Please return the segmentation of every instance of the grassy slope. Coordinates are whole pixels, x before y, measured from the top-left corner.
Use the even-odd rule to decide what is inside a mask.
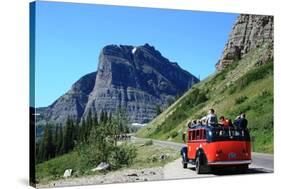
[[[261,66],[255,66],[260,53],[267,47],[264,46],[247,54],[247,55],[224,71],[216,73],[195,85],[186,93],[166,110],[138,132],[136,136],[181,142],[181,130],[188,120],[199,118],[206,113],[209,108],[214,108],[219,116],[223,115],[233,120],[237,116],[240,111],[245,111],[249,122],[248,126],[251,131],[251,135],[254,139],[254,151],[262,152],[273,153],[273,65],[271,62]]]
[[[52,159],[48,161],[36,165],[36,182],[43,184],[50,182],[48,181],[54,180],[61,179],[65,170],[68,169],[72,169],[73,173],[72,177],[79,177],[85,175],[93,175],[102,174],[105,172],[94,172],[90,171],[95,167],[92,167],[85,162],[83,160],[75,150],[74,151]],[[176,159],[179,157],[179,153],[173,149],[151,144],[152,145],[144,145],[144,141],[142,141],[133,143],[137,148],[137,156],[130,168],[135,168],[135,169],[155,167],[162,166],[167,163]],[[159,158],[161,154],[169,154],[167,159],[160,161]],[[128,168],[127,166],[123,168]]]

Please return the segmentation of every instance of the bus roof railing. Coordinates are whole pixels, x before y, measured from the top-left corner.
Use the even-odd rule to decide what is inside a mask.
[[[216,126],[212,126],[200,124],[201,125],[195,125],[188,128],[190,130],[200,129],[213,130],[241,130],[248,131],[248,129],[247,128],[243,128],[236,126],[226,126],[228,127],[222,126],[218,124]]]

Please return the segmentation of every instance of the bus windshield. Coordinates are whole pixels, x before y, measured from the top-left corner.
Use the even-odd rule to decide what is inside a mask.
[[[227,141],[231,140],[244,141],[250,141],[250,138],[249,133],[247,129],[233,128],[214,128],[208,131],[208,137],[210,141]]]

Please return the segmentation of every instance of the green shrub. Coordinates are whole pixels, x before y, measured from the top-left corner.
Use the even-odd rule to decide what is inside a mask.
[[[196,89],[193,89],[187,97],[185,101],[183,102],[183,106],[187,106],[194,107],[201,103],[206,102],[208,99],[206,95],[207,95],[207,92],[202,90],[197,89],[199,88],[194,88]]]
[[[61,173],[59,168],[55,167],[51,167],[49,170],[49,174],[53,176],[50,177],[54,180],[55,180],[61,177]]]
[[[219,73],[215,75],[214,79],[216,80],[214,81],[223,81],[224,80],[226,75],[225,72],[222,71],[220,72]]]
[[[251,83],[258,80],[265,78],[267,75],[272,74],[273,74],[273,63],[270,62],[251,70],[248,72],[243,76],[236,81],[237,86],[240,90],[244,88],[250,84]]]
[[[161,125],[157,125],[156,130],[155,128],[155,132],[157,132],[161,131]]]
[[[178,132],[174,131],[173,131],[169,133],[169,137],[174,138],[178,135]]]
[[[232,86],[229,86],[228,93],[230,95],[236,92],[237,88],[238,87],[234,85],[230,85]]]
[[[228,72],[233,70],[237,67],[239,63],[238,60],[234,60],[236,61],[234,62],[233,63],[228,65],[223,71],[223,72],[227,73],[225,72],[229,73]]]
[[[240,114],[240,112],[246,112],[252,109],[252,106],[248,104],[239,106],[238,107],[237,111],[238,109]],[[238,114],[238,110],[236,114],[237,116]]]
[[[87,162],[86,162],[82,160],[80,155],[74,150],[72,152],[56,157],[52,159],[36,165],[36,179],[39,183],[43,181],[44,180],[56,180],[62,178],[65,170],[68,169],[72,169],[73,171],[73,175],[78,175],[76,174],[82,175],[86,173],[86,169],[88,172],[89,170],[94,167],[88,165]]]
[[[100,162],[105,162],[109,163],[112,169],[117,169],[122,167],[131,165],[131,164],[136,156],[136,149],[133,145],[125,143],[123,143],[120,145],[115,146],[109,143],[107,143],[107,144],[103,146],[103,151],[102,148],[96,147],[100,144],[95,144],[83,145],[78,148],[77,149],[78,153],[81,158],[88,166],[93,167],[97,166]]]
[[[259,95],[260,98],[264,98],[272,95],[269,91],[265,90],[263,90]]]
[[[235,99],[235,104],[240,104],[246,101],[248,98],[247,96],[241,96]]]
[[[218,82],[220,82],[226,79],[227,74],[231,71],[237,67],[238,63],[237,61],[229,65],[221,71],[216,74],[213,79],[213,80],[210,81],[210,83],[214,85],[215,84]]]
[[[147,146],[153,145],[153,141],[151,140],[149,140],[145,142],[144,145]]]
[[[114,149],[113,150],[109,159],[109,164],[110,164],[112,169],[117,169],[125,166],[129,166],[132,165],[133,162],[137,155],[137,151],[135,146],[131,144],[125,143],[122,144],[118,146]]]

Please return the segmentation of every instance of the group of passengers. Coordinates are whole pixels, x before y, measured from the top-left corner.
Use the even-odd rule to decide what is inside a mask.
[[[188,121],[186,126],[189,128],[196,127],[194,126],[204,125],[216,127],[216,126],[223,127],[231,127],[235,126],[241,128],[246,129],[247,127],[248,122],[246,118],[246,114],[244,112],[240,112],[240,113],[236,118],[232,124],[232,120],[223,116],[220,117],[218,122],[218,119],[214,109],[210,109],[207,115],[198,120],[196,120]]]

